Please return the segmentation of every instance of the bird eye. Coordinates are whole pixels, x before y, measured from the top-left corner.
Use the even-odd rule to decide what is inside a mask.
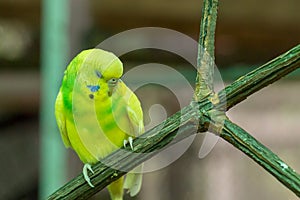
[[[111,81],[112,82],[114,83],[118,81],[117,80],[116,78],[112,78]]]
[[[108,84],[111,86],[115,86],[118,82],[119,79],[117,78],[112,78],[108,80]]]

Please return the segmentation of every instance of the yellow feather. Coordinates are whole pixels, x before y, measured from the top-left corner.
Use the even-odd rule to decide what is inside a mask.
[[[115,150],[123,146],[124,140],[127,140],[129,136],[134,137],[141,135],[144,131],[143,114],[139,100],[136,96],[120,79],[123,72],[123,67],[121,62],[114,54],[98,49],[92,49],[83,51],[73,59],[67,68],[59,94],[58,94],[55,106],[55,113],[61,136],[66,147],[72,147],[84,164],[94,164],[102,158],[113,152]],[[112,200],[122,199],[123,193],[123,177],[109,186],[109,190]],[[136,195],[140,189],[141,181],[141,174],[125,180],[128,183],[125,188],[130,190],[131,195]]]
[[[59,130],[60,130],[61,136],[63,140],[64,144],[67,148],[71,146],[67,133],[66,128],[66,120],[63,109],[62,95],[60,91],[59,92],[56,100],[55,109],[55,114]]]

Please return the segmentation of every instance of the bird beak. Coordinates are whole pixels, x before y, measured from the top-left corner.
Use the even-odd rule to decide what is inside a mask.
[[[109,88],[108,93],[109,98],[112,94],[114,89]]]
[[[109,80],[108,85],[108,96],[111,96],[113,93],[119,81],[120,80],[118,80],[114,82],[110,82]]]

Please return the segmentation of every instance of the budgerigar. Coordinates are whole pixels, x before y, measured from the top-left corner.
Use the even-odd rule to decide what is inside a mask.
[[[93,186],[88,175],[88,171],[94,172],[90,166],[120,147],[129,145],[133,150],[132,141],[135,136],[141,135],[144,131],[143,114],[140,102],[137,97],[124,83],[121,79],[123,72],[123,64],[113,53],[98,49],[89,49],[81,52],[73,59],[66,69],[60,90],[57,97],[55,107],[55,115],[62,139],[66,147],[71,147],[77,154],[84,164],[83,173],[86,181],[92,188]],[[126,178],[122,177],[109,185],[108,189],[112,200],[119,200],[123,199],[123,189],[128,189],[131,196],[135,196],[140,190],[142,181],[142,174],[129,173]]]

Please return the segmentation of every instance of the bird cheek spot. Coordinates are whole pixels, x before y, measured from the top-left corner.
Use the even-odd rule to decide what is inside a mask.
[[[100,88],[100,86],[98,85],[87,85],[87,88],[89,88],[91,92],[97,92]]]

